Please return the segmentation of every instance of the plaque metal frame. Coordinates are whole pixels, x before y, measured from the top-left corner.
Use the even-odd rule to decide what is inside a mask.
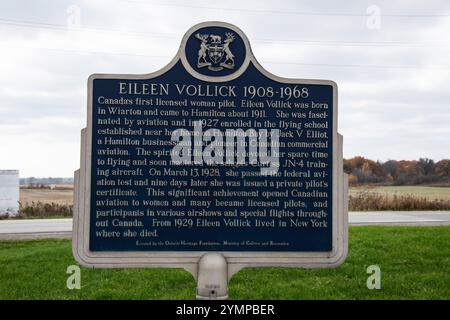
[[[120,79],[129,80],[150,79],[160,76],[169,70],[180,60],[187,71],[194,77],[201,80],[212,82],[221,82],[233,80],[243,74],[251,62],[261,73],[272,80],[280,83],[291,84],[329,85],[333,87],[333,116],[332,195],[332,250],[328,252],[251,252],[223,251],[217,252],[224,256],[228,265],[228,279],[243,267],[291,267],[314,268],[334,268],[343,263],[347,255],[348,249],[348,180],[343,171],[343,155],[342,151],[343,137],[337,132],[338,96],[336,83],[328,80],[295,79],[278,77],[265,70],[257,61],[252,52],[248,39],[240,29],[233,25],[222,22],[205,22],[194,26],[184,35],[178,52],[169,64],[160,70],[152,73],[138,75],[128,74],[93,74],[88,78],[87,115],[87,127],[81,130],[81,146],[80,169],[75,172],[74,212],[73,223],[72,249],[74,257],[82,266],[94,268],[146,268],[150,267],[183,268],[188,271],[197,279],[198,267],[198,262],[203,255],[212,251],[160,251],[156,252],[126,251],[93,252],[89,250],[90,224],[90,210],[92,142],[92,115],[93,83],[94,79]],[[186,42],[190,35],[200,28],[211,26],[225,27],[231,29],[241,36],[244,42],[247,54],[242,66],[233,74],[221,77],[206,76],[195,71],[189,64],[185,56],[185,48]]]

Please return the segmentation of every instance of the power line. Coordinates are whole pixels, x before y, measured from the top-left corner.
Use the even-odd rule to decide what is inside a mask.
[[[267,61],[262,60],[261,63],[264,64],[292,65],[303,66],[322,67],[355,68],[365,68],[388,69],[432,69],[436,70],[445,69],[445,70],[450,69],[450,66],[444,65],[431,65],[425,66],[403,65],[376,65],[354,64],[339,64],[317,63],[293,62]],[[152,58],[165,59],[169,60],[173,58],[173,56],[163,55],[138,54],[132,53],[116,52],[94,51],[77,50],[67,49],[51,48],[37,47],[29,48],[31,47],[26,47],[14,46],[17,48],[33,49],[60,52],[64,53],[87,54],[98,54],[102,55],[123,56],[139,57]],[[11,48],[11,46],[4,45],[4,47]]]
[[[293,43],[298,42],[304,44],[315,45],[338,46],[355,46],[370,47],[374,46],[389,47],[395,46],[408,47],[440,47],[449,45],[448,42],[420,42],[390,41],[352,41],[330,40],[317,40],[295,39],[272,39],[256,38],[252,38],[252,42],[260,42],[275,43],[280,42]]]
[[[166,33],[153,32],[132,30],[127,30],[115,29],[99,27],[90,27],[70,28],[66,25],[46,23],[42,22],[30,21],[10,19],[0,18],[0,24],[24,27],[39,28],[59,30],[66,31],[93,31],[97,32],[118,33],[133,34],[145,36],[161,37],[166,38],[175,38],[179,35],[176,34]]]
[[[432,69],[436,70],[445,69],[450,69],[450,66],[444,65],[430,65],[426,66],[400,65],[374,65],[352,64],[337,64],[315,63],[288,62],[263,61],[266,64],[277,64],[284,65],[282,64],[291,65],[309,66],[328,67],[334,67],[357,68],[380,68],[385,69],[383,68],[390,69]]]
[[[297,39],[284,39],[256,38],[252,38],[252,42],[271,43],[277,43],[282,42],[290,44],[294,44],[301,43],[305,45],[330,46],[370,47],[372,46],[389,47],[393,46],[410,47],[440,47],[449,45],[449,42],[439,41],[417,42],[395,41],[353,41],[331,40],[319,40]],[[71,29],[64,25],[22,20],[0,18],[0,24],[22,27],[51,29],[54,30],[62,31],[95,32],[118,33],[135,35],[145,37],[151,37],[172,39],[182,37],[173,33],[164,33],[130,30],[113,29],[98,27],[83,27]]]
[[[158,6],[173,7],[177,7],[195,9],[206,9],[210,10],[231,11],[242,12],[259,13],[268,14],[266,13],[276,14],[293,15],[316,16],[326,16],[349,17],[369,17],[369,14],[354,13],[344,12],[339,13],[333,12],[316,12],[298,11],[292,10],[288,11],[278,10],[258,9],[236,8],[225,7],[203,6],[190,5],[174,3],[161,3],[149,2],[134,0],[120,0],[123,2],[133,3],[147,5]],[[380,14],[382,17],[405,18],[427,18],[446,17],[450,17],[450,14],[389,14],[382,13]]]
[[[86,50],[77,50],[69,49],[51,48],[39,47],[19,46],[14,46],[15,48],[32,49],[51,51],[58,52],[66,53],[85,54],[94,54],[118,56],[144,57],[153,58],[170,59],[174,58],[172,57],[165,55],[159,55],[139,54],[135,53],[117,52],[96,51]],[[9,48],[12,46],[0,45],[0,47],[3,46]]]

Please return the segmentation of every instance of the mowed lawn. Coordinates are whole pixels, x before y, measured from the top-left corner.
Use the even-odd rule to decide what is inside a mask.
[[[412,195],[418,197],[424,197],[432,200],[437,199],[450,200],[450,187],[442,187],[420,186],[382,186],[378,187],[350,187],[350,194],[355,194],[362,191],[366,191],[380,193],[388,194],[395,195],[393,194],[402,195]]]
[[[350,251],[346,262],[337,269],[318,269],[312,270],[280,268],[249,268],[241,271],[233,277],[229,285],[230,299],[450,299],[450,225],[440,227],[350,227]],[[69,265],[76,264],[71,253],[71,244],[69,240],[37,240],[39,241],[0,242],[0,299],[195,299],[195,283],[191,275],[180,269],[81,269],[81,290],[70,290],[66,288],[67,275],[66,270]],[[378,265],[381,269],[381,290],[369,290],[366,286],[367,277],[366,268],[371,265]]]

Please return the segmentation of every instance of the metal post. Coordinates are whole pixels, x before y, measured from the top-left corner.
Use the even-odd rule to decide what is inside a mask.
[[[196,298],[199,300],[224,300],[228,299],[228,291],[227,287],[228,281],[228,268],[226,259],[221,253],[205,253],[200,259],[198,263],[197,290]]]

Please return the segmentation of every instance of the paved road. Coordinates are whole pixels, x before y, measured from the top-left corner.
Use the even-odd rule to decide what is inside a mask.
[[[349,212],[349,221],[350,225],[392,225],[405,226],[409,225],[414,226],[429,226],[450,225],[450,211],[374,211],[369,212]]]
[[[34,219],[0,220],[0,239],[27,239],[50,238],[71,238],[72,226],[72,218],[66,219]]]
[[[350,225],[400,225],[423,226],[450,225],[450,211],[405,211],[401,212],[397,211],[385,211],[383,212],[349,212],[349,219]],[[31,220],[0,220],[0,239],[26,239],[49,238],[71,238],[72,223],[72,219],[35,219]]]

